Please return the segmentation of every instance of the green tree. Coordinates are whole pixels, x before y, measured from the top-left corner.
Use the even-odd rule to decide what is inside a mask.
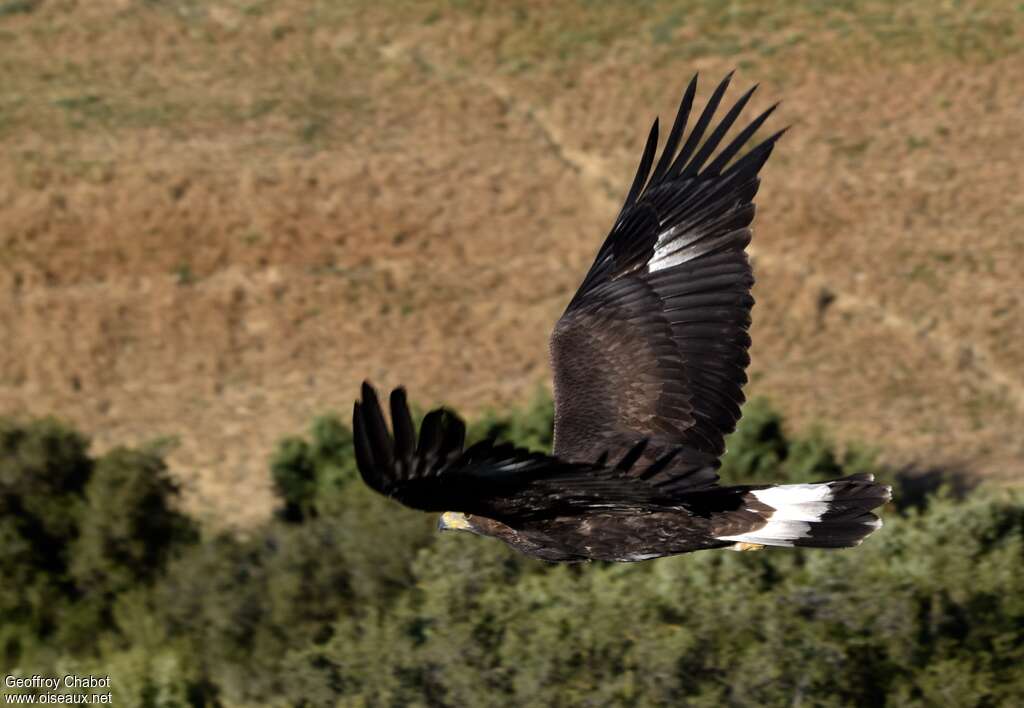
[[[352,433],[336,415],[330,414],[316,418],[311,428],[309,441],[299,437],[287,437],[279,443],[271,461],[271,474],[275,489],[282,502],[277,515],[286,522],[297,523],[316,516],[356,476]]]
[[[78,521],[83,503],[83,492],[94,465],[86,452],[88,444],[85,438],[50,418],[25,424],[9,420],[0,420],[0,579],[0,663],[11,667],[23,656],[36,652],[52,655],[57,649],[49,645],[60,628],[60,618],[66,600],[77,592],[68,574],[69,550],[78,535]]]

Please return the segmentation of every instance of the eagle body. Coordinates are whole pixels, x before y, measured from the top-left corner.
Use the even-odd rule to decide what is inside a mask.
[[[869,510],[889,500],[890,488],[875,483],[870,475],[862,474],[822,483],[767,486],[716,487],[675,496],[674,504],[658,505],[650,503],[643,506],[513,520],[514,526],[484,517],[446,514],[439,528],[454,528],[500,539],[522,553],[549,561],[573,562],[588,560],[632,562],[708,549],[748,550],[765,546],[789,546],[840,548],[855,545],[882,523]]]
[[[728,75],[715,89],[688,131],[698,79],[689,83],[659,158],[656,119],[625,202],[582,282],[553,329],[550,341],[555,407],[554,444],[550,455],[487,439],[465,448],[465,423],[443,407],[426,414],[417,432],[401,387],[390,394],[390,431],[375,390],[366,382],[352,414],[356,460],[363,479],[371,488],[415,509],[442,513],[439,526],[498,538],[523,553],[548,561],[637,561],[707,549],[782,546],[837,548],[855,546],[882,524],[872,510],[889,500],[891,491],[865,474],[813,484],[721,487],[717,473],[726,438],[740,418],[749,356],[753,274],[747,255],[760,172],[784,130],[745,149],[775,108],[763,111],[729,140],[725,139],[755,90],[748,90],[716,124],[713,119],[732,77]]]
[[[518,530],[491,519],[469,519],[470,528],[465,529],[475,533],[500,539],[519,552],[550,562],[576,562],[592,560],[626,562],[646,560],[700,550],[733,546],[734,542],[718,540],[712,537],[709,520],[694,516],[681,507],[638,511],[600,512],[583,515],[562,516],[523,523]]]

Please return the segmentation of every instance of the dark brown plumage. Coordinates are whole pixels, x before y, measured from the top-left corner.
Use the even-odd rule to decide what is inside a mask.
[[[871,510],[889,499],[890,489],[863,475],[811,485],[720,487],[716,473],[726,437],[739,420],[747,369],[753,276],[744,248],[749,244],[760,171],[784,130],[773,134],[742,155],[741,151],[773,111],[770,107],[728,141],[723,140],[756,89],[747,91],[709,133],[712,120],[732,76],[721,81],[688,134],[686,130],[696,93],[697,77],[690,82],[657,164],[658,122],[654,123],[626,201],[582,284],[554,328],[551,343],[556,408],[553,456],[486,441],[463,450],[465,424],[448,410],[435,410],[425,417],[417,440],[403,390],[391,394],[392,436],[373,389],[365,383],[353,417],[358,467],[367,485],[415,509],[445,512],[440,525],[499,538],[525,553],[548,560],[640,560],[709,548],[783,546],[843,547],[855,545],[881,524]]]

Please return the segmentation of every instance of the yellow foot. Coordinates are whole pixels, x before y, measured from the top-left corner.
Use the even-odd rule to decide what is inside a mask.
[[[739,551],[754,551],[763,549],[765,546],[762,544],[750,543],[742,542],[738,542],[729,548],[730,550]]]

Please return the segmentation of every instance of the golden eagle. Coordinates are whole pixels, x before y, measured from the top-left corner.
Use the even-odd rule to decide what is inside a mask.
[[[410,507],[442,514],[439,526],[499,538],[521,552],[547,561],[638,561],[704,549],[727,548],[742,550],[771,546],[854,547],[882,523],[871,510],[887,502],[892,491],[863,474],[817,484],[719,487],[717,472],[725,436],[736,428],[746,380],[753,274],[744,248],[749,244],[760,171],[784,129],[739,154],[776,107],[763,112],[718,150],[757,86],[746,92],[708,134],[714,115],[730,82],[731,73],[719,84],[688,134],[686,130],[696,92],[697,76],[689,84],[657,164],[658,124],[655,120],[626,201],[584,280],[555,326],[550,345],[554,374],[555,408],[554,451],[550,456],[487,439],[464,449],[465,424],[454,414],[442,408],[426,414],[417,437],[403,389],[390,394],[391,434],[374,390],[365,382],[353,413],[354,448],[361,476],[370,487]]]

